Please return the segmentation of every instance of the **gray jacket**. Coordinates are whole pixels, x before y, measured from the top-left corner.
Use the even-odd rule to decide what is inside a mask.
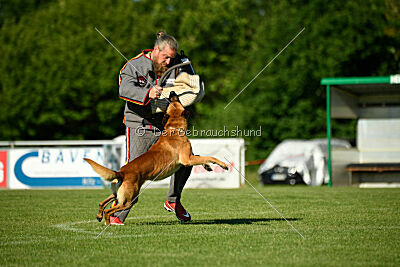
[[[149,104],[151,100],[148,96],[150,90],[154,85],[158,85],[159,77],[153,71],[152,61],[150,60],[151,49],[142,50],[142,53],[128,61],[121,70],[119,76],[119,97],[126,101],[124,116],[124,122],[126,126],[131,128],[144,127],[147,129],[163,130],[162,121],[164,113],[160,113],[152,114],[152,112]],[[173,86],[173,82],[175,79],[175,72],[173,71],[166,80],[166,84],[160,85],[163,87]]]

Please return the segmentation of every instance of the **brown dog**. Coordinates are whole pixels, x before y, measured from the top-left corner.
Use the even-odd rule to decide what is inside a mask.
[[[118,172],[104,167],[89,159],[84,158],[104,180],[112,181],[111,187],[114,192],[110,196],[99,204],[99,210],[96,218],[101,221],[103,217],[103,211],[105,216],[106,225],[110,225],[110,216],[114,213],[125,209],[129,209],[136,203],[140,189],[146,180],[161,180],[173,174],[182,166],[203,165],[209,172],[213,169],[206,163],[212,163],[217,164],[228,171],[228,166],[223,162],[213,157],[203,157],[193,155],[191,144],[185,133],[187,129],[187,119],[188,113],[181,104],[177,95],[171,91],[170,98],[171,102],[167,109],[165,117],[167,121],[164,127],[164,131],[157,141],[147,152],[121,168]],[[118,204],[115,206],[104,211],[105,206],[115,199],[118,199]],[[117,191],[116,184],[122,182]]]

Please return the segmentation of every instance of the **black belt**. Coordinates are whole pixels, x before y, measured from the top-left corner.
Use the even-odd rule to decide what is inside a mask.
[[[146,119],[143,119],[142,124],[144,126],[148,125],[152,125],[152,123]]]
[[[143,127],[148,126],[152,126],[153,129],[150,130],[154,131],[163,131],[161,130],[160,129],[160,128],[156,126],[148,120],[147,119],[143,119],[142,123]]]

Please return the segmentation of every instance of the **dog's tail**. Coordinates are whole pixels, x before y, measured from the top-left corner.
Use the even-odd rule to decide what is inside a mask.
[[[107,168],[97,163],[90,159],[86,158],[83,159],[90,164],[96,173],[98,173],[103,179],[108,181],[112,181],[115,179],[120,179],[123,177],[120,177],[119,173],[110,169]]]

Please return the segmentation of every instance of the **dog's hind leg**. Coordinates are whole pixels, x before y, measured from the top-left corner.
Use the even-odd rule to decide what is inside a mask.
[[[125,210],[131,209],[134,204],[135,203],[128,203],[124,204],[120,203],[118,204],[112,208],[108,209],[104,211],[105,219],[105,224],[108,225],[110,224],[110,216],[116,212],[120,211]]]
[[[99,203],[99,210],[96,217],[99,222],[101,222],[103,217],[103,213],[105,206],[109,204],[109,203],[115,199],[116,199],[116,196],[113,194],[110,195],[110,196],[103,201]]]
[[[104,213],[106,225],[110,225],[110,216],[116,212],[124,210],[128,210],[131,209],[134,204],[138,201],[139,189],[138,185],[131,184],[127,183],[123,184],[122,184],[118,190],[118,204],[115,206],[104,211]]]

